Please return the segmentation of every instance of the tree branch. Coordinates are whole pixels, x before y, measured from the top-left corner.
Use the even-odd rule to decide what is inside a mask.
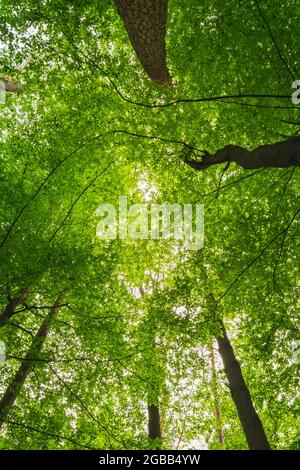
[[[276,50],[280,59],[283,63],[288,72],[294,81],[295,77],[295,76],[291,70],[286,60],[281,52],[279,47],[272,32],[271,28],[261,8],[258,0],[254,0],[256,4],[259,14],[263,21],[268,31],[269,35]]]
[[[57,439],[60,439],[68,441],[83,448],[85,448],[89,450],[96,450],[95,448],[89,447],[76,441],[75,439],[67,437],[44,430],[40,429],[18,422],[17,422],[10,420],[5,419],[3,422],[16,426],[22,427],[28,430],[44,434]]]
[[[63,220],[59,226],[52,235],[49,240],[49,242],[51,242],[63,226],[67,218],[68,218],[72,211],[74,207],[87,190],[91,187],[96,180],[105,173],[108,169],[115,161],[116,160],[113,160],[105,167],[103,171],[97,174],[81,192],[72,204],[68,211]]]
[[[100,135],[98,135],[80,145],[75,149],[64,157],[48,174],[44,180],[29,200],[24,205],[20,210],[11,224],[6,233],[0,245],[0,250],[1,250],[8,238],[14,227],[18,221],[25,210],[29,205],[38,195],[49,179],[61,165],[67,161],[70,157],[90,143],[100,138]]]
[[[259,254],[252,259],[247,265],[238,275],[225,291],[216,301],[216,306],[214,311],[216,310],[218,306],[228,293],[245,273],[265,252],[281,235],[285,235],[296,218],[298,214],[300,211],[300,207],[299,207],[296,212],[291,219],[289,223],[285,229],[284,229],[271,239],[262,249]]]

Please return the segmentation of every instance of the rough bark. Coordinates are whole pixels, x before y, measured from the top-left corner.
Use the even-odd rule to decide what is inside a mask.
[[[64,295],[65,291],[57,297],[57,298],[53,306],[50,310],[32,341],[31,345],[24,359],[19,368],[5,392],[0,402],[0,422],[6,419],[22,389],[26,379],[33,368],[35,360],[38,358],[48,334],[58,314]]]
[[[132,45],[145,71],[150,79],[161,85],[168,86],[172,84],[166,62],[166,48],[165,43],[168,0],[114,0],[119,14],[123,21]]]
[[[17,306],[24,303],[26,298],[27,290],[23,289],[20,296],[9,301],[4,310],[0,315],[0,327],[1,327],[15,314],[15,310]]]
[[[148,404],[148,433],[149,439],[161,439],[162,435],[161,434],[161,430],[160,415],[158,406],[154,405]]]
[[[251,450],[269,450],[271,449],[259,417],[255,409],[248,389],[243,377],[240,365],[235,355],[226,331],[224,326],[222,323],[222,336],[217,337],[217,341],[221,357],[224,365],[225,373],[229,383],[232,398],[236,407],[239,417],[248,445]]]
[[[300,137],[298,136],[281,142],[260,146],[253,150],[248,150],[242,147],[232,145],[228,145],[218,151],[214,154],[207,153],[203,156],[202,161],[193,160],[188,157],[184,158],[185,163],[197,170],[204,170],[212,165],[221,164],[227,162],[233,162],[235,163],[244,169],[249,170],[272,167],[276,168],[284,168],[292,166],[300,166]]]
[[[210,349],[210,359],[211,363],[212,379],[212,383],[214,404],[215,412],[216,426],[216,430],[218,437],[218,442],[222,445],[224,442],[224,438],[221,418],[221,414],[219,400],[218,388],[217,379],[217,375],[215,363],[215,356],[213,346],[213,344],[211,344]]]

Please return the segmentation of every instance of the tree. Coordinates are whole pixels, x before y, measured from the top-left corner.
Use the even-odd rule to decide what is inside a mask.
[[[0,422],[5,421],[9,413],[20,393],[28,375],[34,367],[35,361],[39,360],[40,352],[41,352],[45,341],[56,318],[61,307],[61,304],[64,298],[66,289],[61,293],[59,294],[56,300],[36,334],[26,355],[18,370],[10,383],[0,402]]]
[[[231,344],[223,324],[222,325],[222,336],[217,336],[217,341],[219,349],[224,365],[226,375],[229,383],[230,391],[238,413],[250,450],[270,450],[270,446],[258,415],[253,405],[249,391],[245,383],[241,370],[240,364],[236,358]]]
[[[24,91],[24,88],[22,84],[16,83],[12,80],[10,79],[8,79],[4,81],[5,85],[5,88],[7,92],[12,92],[12,93]]]
[[[148,418],[149,422],[148,427],[148,432],[149,438],[150,440],[161,439],[162,436],[161,433],[160,415],[158,406],[153,404],[148,404]]]
[[[27,289],[22,289],[21,291],[21,295],[15,298],[10,299],[7,304],[4,310],[0,315],[0,327],[1,327],[16,313],[15,311],[18,305],[20,305],[24,303],[26,298],[27,293]]]
[[[184,160],[188,165],[197,170],[203,170],[213,165],[233,162],[247,170],[272,167],[275,168],[284,168],[292,166],[300,166],[300,137],[297,136],[281,142],[261,146],[251,151],[238,146],[230,145],[226,146],[222,149],[211,155],[207,153],[203,157],[201,162],[196,161],[186,158]]]
[[[166,76],[165,31],[167,27],[167,61],[172,73],[173,87],[158,87],[140,68],[115,4],[111,0],[68,1],[2,0],[0,16],[2,73],[25,85],[22,93],[8,92],[2,101],[0,127],[1,187],[0,214],[0,312],[13,312],[9,301],[20,298],[20,288],[28,287],[25,305],[20,303],[0,330],[0,339],[6,350],[6,361],[1,357],[0,390],[5,393],[26,357],[35,336],[67,278],[77,278],[68,295],[67,306],[60,311],[27,378],[7,419],[0,437],[0,449],[179,449],[249,449],[246,437],[261,422],[271,449],[299,449],[298,365],[295,361],[300,324],[297,310],[299,194],[299,166],[288,158],[289,136],[299,137],[299,107],[291,102],[292,84],[300,69],[299,8],[297,0],[243,2],[211,0],[169,1],[167,26],[166,5],[161,16],[157,8],[143,16],[161,32],[149,42],[149,70]],[[186,250],[184,238],[126,238],[100,239],[95,231],[101,218],[97,209],[102,204],[118,212],[119,196],[127,196],[127,204],[180,204],[205,204],[204,245],[200,250]],[[218,336],[230,359],[228,379],[218,348],[210,350]],[[158,437],[158,415],[164,438],[149,439],[148,407]],[[183,145],[192,153],[184,156],[206,171],[196,171],[178,156]],[[229,385],[229,378],[245,386],[234,402]],[[274,167],[274,149],[281,147],[280,166]],[[228,143],[233,144],[233,163],[229,164]],[[226,325],[228,344],[218,320]],[[213,307],[208,302],[209,292],[215,293]],[[141,298],[138,287],[143,285],[146,295]],[[221,151],[220,164],[211,165]],[[250,161],[258,168],[245,170]],[[122,1],[126,8],[138,3]],[[135,26],[127,17],[133,36]],[[157,64],[151,63],[155,51]]]
[[[172,83],[167,67],[166,60],[166,49],[165,45],[166,27],[168,4],[168,0],[161,0],[157,1],[153,0],[115,0],[117,10],[123,21],[133,47],[144,69],[150,78],[158,84],[168,86]]]
[[[222,425],[221,414],[219,399],[218,384],[216,367],[215,360],[215,354],[213,344],[210,347],[211,370],[212,372],[212,380],[213,384],[212,384],[214,399],[215,414],[216,422],[216,431],[218,435],[218,440],[221,446],[224,442],[224,437]]]

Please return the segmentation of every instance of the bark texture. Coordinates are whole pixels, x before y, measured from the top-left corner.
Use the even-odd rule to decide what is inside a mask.
[[[225,373],[229,383],[232,398],[236,407],[239,417],[250,450],[269,450],[271,449],[259,417],[255,409],[248,389],[243,377],[240,365],[235,355],[231,344],[223,324],[222,325],[223,336],[216,337],[220,353],[224,365]]]
[[[161,85],[170,86],[172,82],[166,63],[166,48],[165,43],[168,0],[114,0],[119,14],[123,21],[132,45],[138,57],[140,62],[150,79]]]
[[[26,379],[34,366],[34,361],[38,358],[50,330],[58,314],[63,298],[63,294],[60,294],[57,298],[53,306],[50,310],[35,336],[28,351],[24,360],[21,364],[19,368],[5,392],[0,402],[0,426],[2,421],[5,420],[21,391]]]
[[[27,290],[23,289],[20,296],[9,301],[4,310],[0,315],[0,327],[1,327],[15,314],[15,310],[17,306],[24,303],[26,298]]]
[[[228,145],[213,154],[206,153],[200,162],[193,160],[188,157],[184,158],[185,163],[197,170],[204,170],[212,165],[221,164],[227,162],[233,162],[235,163],[244,169],[249,170],[272,167],[283,168],[293,166],[300,166],[300,137],[298,136],[281,142],[260,146],[253,150],[248,150],[242,147],[232,145]]]

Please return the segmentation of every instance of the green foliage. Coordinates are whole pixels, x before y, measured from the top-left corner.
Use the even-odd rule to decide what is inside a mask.
[[[46,342],[45,347],[0,434],[0,449],[144,449],[152,447],[147,438],[147,402],[159,405],[164,433],[162,447],[247,449],[219,356],[216,350],[217,388],[225,444],[218,443],[215,418],[215,395],[209,350],[219,332],[217,319],[223,318],[253,398],[273,449],[299,449],[299,401],[297,397],[299,365],[292,362],[292,350],[299,335],[299,315],[297,310],[298,250],[297,226],[299,182],[297,168],[267,169],[251,174],[231,165],[224,176],[222,168],[212,167],[203,172],[193,171],[181,161],[179,144],[114,132],[118,130],[182,141],[211,153],[228,144],[243,145],[250,148],[277,141],[298,131],[293,122],[299,120],[299,109],[286,99],[235,98],[208,102],[179,103],[165,108],[146,107],[140,104],[164,104],[180,99],[246,94],[291,95],[292,76],[300,79],[299,3],[295,0],[260,2],[262,17],[255,1],[187,1],[170,0],[167,39],[168,61],[175,86],[166,90],[148,81],[132,50],[120,18],[111,1],[3,0],[0,13],[2,73],[24,84],[24,93],[8,94],[0,110],[1,195],[0,220],[1,312],[11,297],[17,297],[23,287],[29,290],[25,306],[17,306],[18,313],[0,330],[0,339],[5,341],[8,361],[1,367],[0,390],[4,392],[48,310],[66,284],[71,289]],[[180,242],[164,240],[126,240],[100,241],[96,236],[96,208],[102,203],[118,204],[118,195],[127,195],[131,204],[147,201],[147,187],[154,203],[205,204],[205,244],[200,251],[184,251]],[[218,302],[217,307],[208,301],[211,293]]]

